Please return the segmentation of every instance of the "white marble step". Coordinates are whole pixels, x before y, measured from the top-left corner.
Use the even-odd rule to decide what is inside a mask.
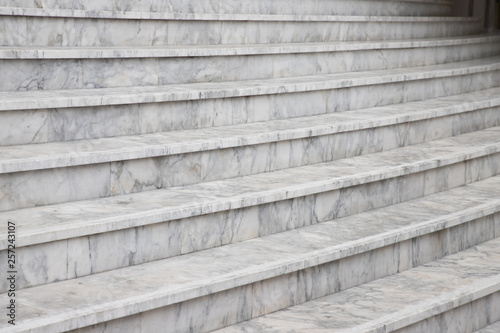
[[[490,323],[500,319],[500,243],[498,238],[476,247],[407,271],[328,296],[231,327],[216,332],[346,332],[356,333],[375,332],[472,332]]]
[[[478,244],[498,236],[500,203],[498,199],[500,177],[490,179],[444,193],[349,218],[323,223],[293,231],[200,252],[113,271],[17,291],[18,312],[23,314],[13,329],[3,322],[5,332],[41,332],[64,331],[108,321],[126,316],[134,316],[124,322],[109,322],[104,324],[110,329],[123,324],[130,332],[140,326],[144,332],[153,327],[164,327],[165,331],[206,331],[273,311],[408,269],[443,256]],[[477,269],[481,268],[483,254],[488,254],[487,264],[496,271],[500,267],[491,267],[500,253],[485,250],[492,245],[485,244],[482,252],[463,252],[458,256],[473,258]],[[211,305],[202,317],[198,309]],[[465,238],[453,237],[453,229]],[[438,239],[450,239],[444,247]]]
[[[41,1],[27,0],[0,0],[0,7],[51,8],[73,9],[95,11],[141,11],[183,13],[197,13],[240,14],[244,13],[253,14],[302,14],[325,15],[397,15],[406,16],[411,15],[415,16],[434,15],[442,16],[451,14],[452,1],[409,1],[405,0],[393,1],[361,1],[345,0],[327,1],[313,0],[306,1],[275,0],[271,1],[267,0],[244,2],[232,0],[217,1],[193,0],[188,1],[178,0],[161,1],[153,0],[131,1],[105,1],[45,0]]]
[[[0,111],[51,108],[87,107],[96,106],[167,102],[267,95],[282,94],[345,88],[401,82],[458,76],[497,71],[500,69],[500,56],[467,61],[428,66],[357,72],[281,78],[262,80],[251,80],[224,82],[215,82],[174,85],[139,87],[134,87],[131,91],[130,87],[93,89],[72,89],[56,91],[30,91],[0,92]]]
[[[237,56],[276,54],[288,54],[337,52],[396,49],[419,48],[429,48],[447,46],[468,45],[482,43],[491,43],[496,41],[500,38],[497,32],[477,35],[443,38],[431,38],[404,40],[372,41],[344,42],[316,43],[253,44],[239,45],[199,45],[151,47],[72,47],[0,46],[0,59],[21,59],[25,60],[48,59],[110,59],[133,58],[161,58],[194,57]]]
[[[490,57],[500,54],[500,34],[471,36],[460,38],[447,38],[376,42],[314,43],[238,45],[231,45],[130,48],[121,47],[95,48],[85,47],[77,48],[47,47],[4,47],[0,49],[0,70],[11,79],[0,81],[0,91],[73,89],[176,84],[202,82],[215,82],[325,74],[418,66],[425,66]]]
[[[496,322],[475,332],[476,333],[496,333],[500,332],[500,320]]]
[[[4,212],[0,213],[0,219],[15,222],[20,230],[15,237],[20,257],[22,247],[29,246],[27,257],[36,252],[45,259],[35,261],[52,267],[51,258],[70,257],[73,248],[79,255],[92,251],[76,268],[63,260],[63,265],[51,271],[47,266],[46,274],[36,274],[29,278],[40,282],[26,282],[35,284],[52,282],[51,278],[61,280],[67,274],[78,276],[163,258],[267,235],[362,212],[435,193],[500,174],[500,127],[423,144],[321,164],[164,190],[158,190],[119,196]],[[81,192],[91,183],[102,182],[92,175],[89,179],[80,176],[74,188]],[[37,188],[45,194],[50,185],[33,186],[27,182],[32,192],[38,193]],[[0,236],[0,249],[7,249],[7,235],[4,231]],[[61,194],[52,185],[51,198]],[[110,255],[100,256],[101,251]]]
[[[159,86],[153,87],[86,89],[74,90],[15,92],[0,92],[0,142],[4,145],[9,145],[77,140],[212,127],[322,114],[348,110],[353,110],[459,94],[497,87],[500,81],[500,57],[441,65],[350,73],[275,79]]]
[[[439,98],[435,99],[352,111],[312,116],[194,130],[169,132],[88,140],[57,142],[33,145],[20,145],[0,147],[0,174],[54,168],[60,168],[92,164],[149,158],[266,144],[278,142],[318,137],[347,132],[367,130],[401,124],[415,123],[449,116],[460,115],[462,121],[472,111],[494,108],[488,113],[480,115],[483,128],[497,126],[500,113],[496,108],[500,105],[500,88],[493,88],[476,92]],[[433,137],[433,133],[449,136],[466,133],[465,129],[457,128],[457,123],[451,119],[443,123],[442,119],[434,126],[426,124],[426,128],[413,129],[411,132],[422,140],[428,141],[443,137]],[[374,133],[370,133],[371,140],[385,143],[380,149],[386,150],[415,143],[414,137],[405,137],[404,142],[398,143],[399,130],[394,127],[394,138],[388,139],[386,131],[381,139],[375,139]],[[369,150],[370,143],[363,140],[354,140],[355,133],[350,133],[351,150],[367,153],[376,151]],[[477,130],[473,119],[468,119],[465,125],[471,125],[471,130]],[[344,151],[335,155],[339,157],[353,156]],[[355,148],[353,140],[363,146]],[[241,163],[256,163],[251,161]]]
[[[375,16],[312,15],[222,14],[182,13],[107,11],[92,11],[61,9],[45,9],[6,7],[0,7],[0,15],[8,28],[0,31],[0,46],[31,46],[36,45],[59,46],[152,46],[206,44],[239,44],[320,42],[358,40],[387,40],[471,35],[482,32],[482,22],[476,18],[466,17],[421,17]]]

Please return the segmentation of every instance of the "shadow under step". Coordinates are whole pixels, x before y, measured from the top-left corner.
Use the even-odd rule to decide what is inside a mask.
[[[500,177],[493,177],[486,180],[438,194],[346,218],[326,222],[295,230],[204,251],[52,284],[20,290],[16,294],[19,313],[23,314],[14,327],[4,332],[48,332],[65,331],[96,324],[123,331],[156,331],[159,327],[163,332],[208,331],[246,320],[396,273],[400,272],[500,236]],[[493,271],[498,275],[500,268],[491,266],[500,259],[496,240],[497,251],[490,251],[491,245],[484,245],[480,252],[474,251],[460,253],[457,258],[472,258],[476,273],[484,285]],[[456,277],[445,282],[465,285]],[[7,303],[7,294],[1,294],[0,300]],[[436,264],[432,264],[419,270],[425,272]],[[413,303],[421,296],[429,295],[422,292],[414,298]],[[449,256],[443,263],[454,262]],[[401,274],[394,278],[399,283]],[[486,259],[487,268],[481,266]],[[99,325],[89,328],[99,330]],[[405,283],[401,288],[409,288]]]
[[[348,333],[412,332],[471,333],[480,328],[500,319],[500,314],[497,310],[500,306],[500,238],[478,245],[478,246],[410,270],[356,287],[231,327],[216,332],[224,332],[341,332]]]

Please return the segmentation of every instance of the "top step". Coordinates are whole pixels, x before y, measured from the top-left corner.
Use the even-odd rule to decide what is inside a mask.
[[[259,0],[249,1],[227,0],[194,0],[190,1],[180,0],[161,1],[155,0],[148,0],[136,1],[130,0],[110,1],[88,0],[0,0],[0,7],[41,8],[87,10],[91,11],[150,12],[178,13],[247,14],[274,14],[343,15],[372,15],[431,16],[447,16],[451,14],[452,6],[452,1],[440,0],[401,0],[397,1],[379,0],[336,0],[332,1],[320,0],[303,1],[295,0]]]

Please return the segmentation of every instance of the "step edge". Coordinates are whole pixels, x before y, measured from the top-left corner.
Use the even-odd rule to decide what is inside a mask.
[[[298,43],[230,45],[194,46],[139,47],[40,47],[35,46],[27,47],[17,46],[13,47],[5,46],[0,46],[0,60],[80,59],[84,60],[89,59],[111,59],[197,57],[234,56],[295,54],[358,51],[403,49],[426,48],[471,45],[499,41],[500,35],[481,34],[458,37],[452,37],[424,39],[356,42]]]
[[[321,15],[299,14],[243,14],[201,13],[173,13],[134,11],[116,11],[94,10],[68,9],[5,7],[0,7],[0,16],[42,17],[47,18],[101,19],[124,20],[172,20],[195,21],[240,21],[275,22],[355,22],[359,23],[368,22],[383,22],[392,23],[397,22],[420,23],[433,22],[437,23],[454,22],[481,22],[478,18],[473,17],[443,16],[375,16],[361,15],[357,16],[347,15]]]
[[[396,83],[484,73],[500,70],[500,56],[440,65],[424,66],[417,68],[423,71],[413,72],[417,67],[394,69],[317,75],[288,78],[281,78],[261,80],[232,81],[224,82],[153,86],[88,89],[77,89],[37,91],[0,92],[0,112],[9,111],[59,108],[92,107],[133,104],[154,103],[226,98],[285,94],[366,86],[380,84]],[[346,75],[356,75],[352,78],[345,78]],[[477,63],[486,61],[491,62],[485,64]],[[131,94],[131,89],[137,91]],[[446,68],[453,65],[458,67]]]
[[[47,227],[16,235],[16,245],[25,246],[36,243],[44,243],[53,241],[130,228],[218,212],[248,207],[315,194],[347,187],[365,184],[386,179],[394,178],[450,165],[500,152],[500,142],[449,154],[445,157],[440,157],[383,168],[373,171],[359,173],[352,176],[343,176],[320,181],[309,181],[306,187],[302,184],[285,186],[278,189],[266,190],[260,190],[257,195],[253,192],[236,195],[222,200],[216,199],[198,204],[188,204],[181,206],[169,207],[115,216],[98,218],[88,221],[73,222],[71,226],[59,224],[52,227]],[[3,232],[0,235],[0,251],[8,248],[7,234]],[[8,217],[9,211],[2,213]],[[5,218],[15,223],[14,219]]]
[[[389,126],[466,113],[495,107],[500,105],[500,96],[492,98],[411,112],[396,114],[390,116],[374,117],[361,120],[343,120],[334,124],[309,126],[291,130],[286,129],[239,135],[216,135],[215,133],[210,136],[178,142],[172,139],[157,144],[139,145],[135,147],[113,148],[102,150],[92,146],[88,151],[84,150],[70,149],[66,152],[17,158],[0,158],[0,174],[41,170],[45,169],[71,167],[136,159],[162,157],[180,154],[195,153],[220,149],[242,147],[330,135],[352,131],[380,128]],[[82,142],[94,145],[104,142],[120,142],[137,136],[161,140],[160,134],[169,132],[157,133],[94,139],[71,141],[42,143],[36,144],[37,148],[43,149],[47,147],[62,145],[70,147],[74,144],[79,146]],[[0,147],[0,156],[7,151],[33,145],[29,144]],[[223,132],[226,129],[243,127],[248,124],[215,127]],[[487,90],[499,91],[500,87]],[[376,108],[360,109],[368,111]],[[202,131],[207,129],[201,129],[196,131]]]
[[[382,247],[448,228],[496,213],[500,212],[500,200],[494,200],[486,203],[457,212],[432,219],[410,226],[396,229],[373,236],[366,237],[353,241],[300,255],[293,255],[291,259],[274,261],[267,264],[240,270],[205,279],[202,283],[198,280],[188,283],[184,287],[167,288],[123,300],[117,300],[82,309],[76,310],[56,316],[49,316],[31,320],[26,325],[30,328],[40,328],[39,322],[44,323],[49,317],[62,317],[57,324],[63,321],[73,320],[82,321],[82,313],[95,319],[95,314],[103,315],[107,312],[116,312],[117,307],[124,308],[125,316],[158,308],[238,287],[252,283],[305,269],[354,255],[375,250]],[[152,306],[139,309],[137,308],[141,302],[153,302]],[[122,316],[104,320],[107,321],[124,317]],[[93,321],[85,325],[92,325],[98,323]],[[78,327],[66,328],[73,329]]]

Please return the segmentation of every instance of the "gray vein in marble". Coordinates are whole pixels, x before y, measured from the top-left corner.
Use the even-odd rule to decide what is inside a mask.
[[[430,16],[426,17],[410,16],[401,17],[399,16],[350,16],[344,15],[340,16],[332,15],[286,15],[246,14],[175,13],[141,12],[117,11],[89,11],[81,10],[59,9],[22,8],[12,7],[0,7],[0,16],[23,16],[60,18],[93,18],[108,19],[175,20],[227,21],[296,21],[319,22],[406,22],[410,23],[417,22],[469,22],[480,21],[476,18],[472,17],[434,17]]]
[[[326,43],[296,43],[240,45],[199,45],[148,47],[128,47],[124,46],[108,47],[71,47],[11,46],[0,46],[0,59],[95,59],[128,58],[173,57],[197,57],[243,55],[281,54],[323,52],[334,52],[363,50],[382,49],[413,48],[464,45],[499,41],[500,37],[497,33],[481,35],[441,38],[433,38],[389,41],[332,42]]]
[[[282,246],[273,242],[268,249],[264,240],[260,239],[189,255],[155,262],[20,291],[18,297],[21,307],[24,302],[40,309],[38,314],[26,319],[16,327],[45,329],[58,327],[67,330],[106,321],[233,288],[308,267],[296,244],[286,244]],[[240,324],[242,328],[270,320],[284,314],[296,313],[296,319],[309,315],[305,324],[331,325],[329,320],[316,321],[317,316],[310,316],[313,311],[320,311],[320,317],[324,315],[338,317],[366,313],[357,311],[346,313],[331,311],[347,301],[357,307],[361,306],[367,311],[375,298],[394,297],[396,292],[400,294],[396,299],[382,300],[385,316],[381,316],[379,307],[377,317],[362,320],[362,326],[376,327],[381,324],[396,327],[434,315],[500,290],[500,267],[491,264],[500,262],[499,238],[476,247],[414,269],[335,294],[251,321]],[[321,263],[315,258],[318,252],[313,250],[308,256],[312,259],[312,266]],[[411,299],[401,290],[415,290]],[[364,299],[370,294],[372,298],[366,306]],[[235,261],[226,260],[228,255],[237,257]],[[312,249],[306,245],[302,247],[307,251]],[[98,318],[91,313],[99,313]],[[7,295],[0,295],[1,300]],[[398,302],[406,304],[401,306]]]
[[[500,268],[498,259],[500,239],[496,239],[473,248],[419,267],[312,301],[216,331],[217,332],[288,332],[293,331],[362,333],[375,332],[390,332],[456,308],[496,292],[500,291]]]
[[[58,108],[86,106],[114,105],[209,99],[278,94],[286,94],[300,92],[344,88],[358,86],[438,78],[466,75],[477,73],[488,72],[500,69],[500,56],[448,64],[386,70],[376,70],[372,71],[283,78],[210,83],[199,83],[161,86],[108,88],[98,89],[70,89],[66,90],[17,92],[0,92],[0,111],[48,108]]]
[[[289,119],[196,130],[169,132],[112,138],[60,142],[32,145],[0,147],[0,173],[15,172],[72,166],[188,153],[290,140],[385,126],[446,116],[500,105],[500,87],[482,91],[420,102],[412,102],[398,105],[396,114],[392,107],[382,107],[308,117],[302,117]]]
[[[493,154],[500,151],[500,127],[485,130],[375,154],[365,155],[330,162],[219,181],[208,182],[194,185],[77,202],[5,212],[0,213],[0,218],[16,222],[21,230],[16,237],[19,246],[30,243],[36,238],[40,243],[70,237],[74,237],[150,224],[192,216],[251,206],[293,198],[420,172]],[[3,232],[1,239],[2,248],[6,247],[6,237]]]

